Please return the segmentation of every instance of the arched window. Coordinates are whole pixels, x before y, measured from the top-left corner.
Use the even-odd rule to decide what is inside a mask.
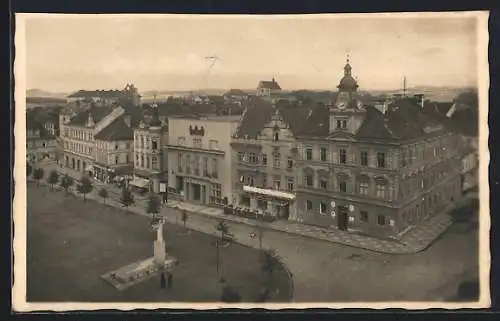
[[[337,175],[338,181],[338,191],[342,193],[347,193],[347,183],[349,180],[349,176],[345,173],[340,173]]]
[[[314,185],[314,172],[310,167],[309,169],[308,167],[304,169],[303,174],[303,181],[305,186],[309,187],[313,187]]]

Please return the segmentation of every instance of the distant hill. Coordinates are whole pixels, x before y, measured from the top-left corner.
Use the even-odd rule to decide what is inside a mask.
[[[29,104],[62,104],[66,103],[66,99],[61,98],[49,97],[27,97],[26,99],[26,103]]]
[[[38,98],[51,98],[66,99],[66,97],[70,94],[66,93],[55,93],[39,89],[33,88],[35,89],[28,89],[26,92],[26,97],[29,98],[37,97]]]

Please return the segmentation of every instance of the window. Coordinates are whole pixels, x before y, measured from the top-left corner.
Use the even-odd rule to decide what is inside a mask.
[[[292,169],[293,167],[293,159],[290,157],[288,157],[287,162],[287,169]]]
[[[381,152],[378,152],[377,155],[377,167],[380,168],[385,168],[386,166],[385,157],[385,153]]]
[[[149,156],[146,156],[146,168],[150,168],[150,160]]]
[[[377,183],[376,186],[376,196],[379,198],[384,198],[386,197],[385,192],[386,192],[386,188],[385,184],[381,183]]]
[[[253,164],[257,164],[258,162],[258,158],[256,154],[252,152],[249,155],[249,162]]]
[[[136,154],[135,156],[136,160],[136,166],[138,167],[140,163],[139,162],[139,155]]]
[[[280,157],[281,157],[280,153],[275,152],[273,155],[273,168],[279,169],[280,167]]]
[[[326,161],[327,159],[327,152],[326,148],[320,148],[320,157],[321,161]]]
[[[359,194],[362,195],[368,195],[368,192],[369,184],[368,180],[364,179],[361,179],[359,183]]]
[[[347,192],[347,182],[343,180],[340,180],[339,183],[339,191],[345,193]]]
[[[339,151],[339,163],[342,164],[346,164],[346,149],[344,148],[340,148]]]
[[[141,134],[140,139],[140,147],[143,148],[144,148],[144,138]]]
[[[151,162],[151,166],[153,170],[158,170],[159,168],[158,157],[154,155],[153,154]]]
[[[141,155],[141,159],[140,166],[143,167],[144,167],[144,156]]]
[[[382,226],[386,224],[386,219],[384,215],[378,215],[378,217],[377,221],[378,225]]]
[[[178,146],[184,146],[185,144],[185,137],[178,137]]]
[[[245,157],[245,154],[242,152],[238,152],[238,160],[240,161],[244,161]]]
[[[198,148],[202,148],[202,142],[201,138],[193,138],[193,147]]]
[[[324,201],[320,201],[319,208],[320,206],[320,214],[322,215],[326,215],[327,211],[327,206],[328,206],[326,202]]]
[[[213,178],[218,178],[218,165],[217,160],[218,159],[214,158],[212,160],[212,174]]]
[[[127,165],[130,161],[129,154],[126,154],[126,160],[125,158]]]
[[[203,160],[203,176],[206,177],[208,176],[208,157],[204,157]]]
[[[364,151],[363,150],[360,154],[360,160],[361,166],[368,166],[368,152]]]
[[[363,222],[368,222],[368,212],[366,211],[361,211],[360,214],[360,221]]]
[[[306,174],[306,185],[310,187],[314,186],[313,185],[313,175],[311,174]]]
[[[294,178],[292,177],[288,177],[287,180],[287,188],[289,192],[293,192],[294,188]]]
[[[194,165],[193,163],[194,171],[194,175],[199,175],[200,173],[199,164],[200,166],[200,158],[197,154],[194,158]]]
[[[158,148],[158,142],[156,140],[152,140],[152,150],[157,150]]]
[[[252,176],[248,176],[247,179],[247,184],[250,186],[254,186],[254,178]]]
[[[325,177],[321,177],[320,180],[320,188],[323,189],[327,189],[327,178]]]
[[[265,174],[262,174],[262,187],[265,187],[263,188],[267,187],[267,174],[263,173]]]
[[[115,164],[118,164],[119,160],[118,154],[117,156],[116,154],[114,158],[116,158],[114,160]]]
[[[312,148],[307,148],[306,151],[306,160],[312,160],[313,156],[312,158]]]
[[[406,150],[402,150],[401,155],[401,167],[405,167],[407,164],[407,152]]]
[[[274,189],[280,190],[278,189],[280,189],[281,181],[281,176],[277,175],[276,174],[273,178],[273,185]]]
[[[312,202],[310,200],[306,200],[306,210],[311,211],[313,207]]]
[[[115,146],[115,150],[116,150],[120,147],[119,146],[116,142]]]
[[[182,173],[183,169],[183,155],[184,154],[180,153],[178,155],[177,166],[178,164],[178,172],[181,173]]]
[[[338,129],[346,129],[347,127],[347,120],[337,120],[336,123]]]
[[[280,132],[276,131],[274,133],[274,141],[278,141],[279,139],[279,133]]]
[[[190,155],[186,155],[186,172],[187,174],[191,174],[191,159]]]
[[[216,140],[210,140],[209,143],[209,149],[212,150],[217,150],[218,148],[218,141]]]
[[[267,165],[267,154],[262,154],[262,165]]]

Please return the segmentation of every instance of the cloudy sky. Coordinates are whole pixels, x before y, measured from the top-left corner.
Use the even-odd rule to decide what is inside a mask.
[[[128,82],[134,82],[141,91],[207,88],[254,88],[260,79],[270,79],[274,74],[284,89],[334,89],[342,75],[347,52],[350,56],[353,72],[363,90],[401,88],[403,75],[407,77],[409,86],[423,85],[436,86],[474,86],[477,78],[476,37],[476,17],[413,17],[375,16],[364,18],[350,16],[252,17],[245,16],[189,18],[185,16],[136,15],[132,17],[96,15],[25,15],[26,47],[26,88],[37,88],[57,92],[67,92],[80,89],[121,88]],[[221,59],[209,70],[211,62],[206,57],[216,55]]]

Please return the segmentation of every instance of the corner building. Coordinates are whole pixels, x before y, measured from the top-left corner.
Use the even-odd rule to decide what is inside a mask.
[[[344,76],[340,81],[337,94],[329,104],[320,104],[309,116],[298,138],[297,175],[298,182],[296,191],[297,221],[308,224],[385,237],[396,236],[442,210],[459,198],[461,193],[460,180],[460,156],[458,150],[458,138],[446,126],[424,111],[423,96],[405,97],[391,101],[377,103],[373,106],[364,106],[358,99],[358,84],[351,74],[352,68],[348,60],[344,68]]]

